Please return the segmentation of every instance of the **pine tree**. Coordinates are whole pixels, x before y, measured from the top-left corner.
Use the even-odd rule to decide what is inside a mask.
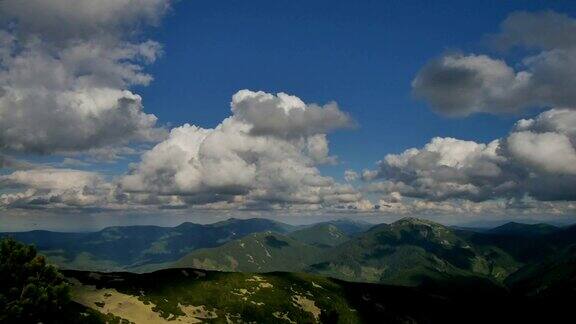
[[[57,323],[63,310],[69,302],[69,295],[68,286],[63,277],[55,267],[46,264],[45,258],[37,253],[35,247],[25,245],[8,238],[0,240],[0,323]]]

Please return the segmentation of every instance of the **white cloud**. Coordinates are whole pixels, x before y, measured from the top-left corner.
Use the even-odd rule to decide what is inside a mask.
[[[507,49],[517,46],[526,46],[532,48],[550,49],[559,48],[568,48],[573,47],[576,42],[576,21],[569,16],[552,11],[547,11],[536,13],[525,12],[521,11],[512,13],[502,22],[501,27],[502,32],[491,37],[494,44],[501,49]]]
[[[106,205],[113,200],[113,186],[96,173],[67,169],[38,169],[17,171],[8,175],[0,176],[0,185],[5,188],[19,189],[9,192],[0,194],[0,207],[39,208],[49,208],[86,207]]]
[[[354,126],[351,118],[345,113],[341,111],[336,103],[331,103],[322,107],[314,104],[305,104],[300,98],[283,93],[274,95],[260,91],[254,92],[247,90],[241,90],[234,94],[231,105],[235,118],[252,126],[250,131],[254,134],[271,135],[286,137],[302,137],[330,132],[335,129]]]
[[[547,201],[564,200],[576,200],[576,151],[575,147],[576,111],[564,109],[555,109],[544,112],[533,119],[524,119],[519,121],[507,137],[485,144],[451,138],[435,138],[421,149],[413,148],[398,154],[390,154],[378,163],[378,168],[374,170],[366,170],[363,174],[363,179],[368,182],[365,191],[385,194],[398,193],[403,196],[433,201],[444,201],[452,199],[460,199],[478,202],[495,199],[522,199],[527,196],[537,200]]]
[[[477,217],[488,218],[498,218],[509,219],[512,217],[536,217],[538,218],[563,215],[572,215],[576,210],[576,205],[572,202],[546,202],[529,200],[517,201],[493,200],[478,202],[474,202],[462,200],[431,201],[419,199],[404,199],[392,201],[386,197],[378,202],[378,211],[383,214],[396,216],[401,215],[412,216],[416,215],[421,216],[439,216],[443,215],[456,218],[460,221],[466,218],[472,219]]]
[[[29,34],[40,34],[53,40],[66,40],[72,38],[91,38],[102,37],[107,38],[112,37],[119,33],[130,33],[140,24],[157,24],[162,16],[169,8],[170,0],[108,0],[88,1],[66,0],[28,0],[24,1],[16,0],[2,0],[0,4],[0,18],[7,20],[16,20],[22,32]]]
[[[97,2],[66,0],[43,1],[37,0],[25,1],[7,0],[0,3],[0,150],[63,155],[83,159],[112,160],[135,151],[124,146],[134,141],[157,141],[165,135],[163,129],[156,128],[156,116],[144,113],[141,97],[129,89],[133,86],[150,84],[152,77],[143,70],[145,66],[155,61],[162,53],[161,44],[143,38],[139,33],[145,26],[157,24],[169,7],[169,0],[104,0]],[[143,154],[142,161],[128,174],[118,180],[124,192],[98,174],[68,169],[48,169],[19,171],[2,177],[2,205],[26,208],[33,205],[46,207],[83,206],[106,207],[117,204],[133,205],[200,206],[207,208],[317,208],[327,205],[355,202],[361,195],[350,186],[336,183],[333,179],[321,175],[315,165],[336,163],[336,157],[329,155],[327,132],[354,125],[352,119],[334,103],[324,105],[306,104],[299,98],[282,93],[275,95],[244,90],[234,95],[232,101],[232,115],[214,129],[204,129],[186,124],[171,131],[168,138]],[[63,165],[79,165],[79,160],[67,158]],[[13,165],[10,158],[2,158],[2,165]]]
[[[410,149],[400,154],[389,154],[380,162],[377,170],[365,171],[364,180],[385,179],[386,181],[372,182],[368,187],[368,191],[397,192],[407,196],[437,200],[443,200],[453,198],[460,198],[478,201],[487,199],[497,193],[494,189],[495,184],[505,186],[510,180],[504,173],[499,165],[505,160],[496,153],[499,143],[495,141],[487,145],[450,138],[435,138],[422,149]]]
[[[576,96],[572,86],[576,83],[576,20],[569,16],[549,11],[535,13],[521,12],[513,13],[502,23],[500,32],[489,39],[500,51],[516,48],[524,57],[518,62],[509,65],[504,59],[475,54],[446,54],[431,60],[419,71],[412,84],[415,95],[425,100],[439,113],[450,116],[465,116],[475,113],[497,114],[522,112],[534,107],[557,107],[539,114],[536,118],[520,120],[506,137],[494,141],[488,145],[451,139],[436,139],[421,149],[410,149],[398,155],[387,156],[375,170],[366,170],[362,177],[368,182],[366,190],[386,194],[398,192],[405,196],[435,202],[448,202],[452,200],[489,202],[503,199],[511,203],[505,208],[517,208],[520,201],[533,200],[536,205],[550,207],[558,201],[575,201],[576,196]]]
[[[492,113],[513,112],[517,111],[526,105],[532,106],[537,102],[526,102],[525,98],[530,95],[530,88],[531,74],[527,72],[516,72],[503,61],[494,59],[484,55],[471,55],[451,54],[431,61],[419,72],[412,84],[416,96],[427,100],[437,112],[451,116],[464,116],[477,112],[488,112]]]
[[[317,134],[307,138],[307,154],[315,163],[320,164],[336,164],[338,159],[334,156],[330,156],[329,153],[328,141],[325,134]]]
[[[40,153],[83,151],[94,148],[124,145],[131,141],[154,141],[163,137],[163,130],[156,128],[156,116],[143,113],[141,97],[128,89],[133,85],[146,85],[153,79],[143,71],[143,66],[154,61],[161,53],[161,46],[154,41],[137,39],[135,34],[141,25],[157,22],[168,7],[168,0],[146,0],[142,1],[110,0],[94,2],[65,0],[46,1],[34,0],[28,1],[7,0],[0,2],[0,21],[4,27],[0,32],[0,149]]]
[[[573,140],[576,140],[576,110],[570,109],[560,109],[556,108],[544,112],[540,114],[533,119],[523,119],[518,122],[515,127],[515,131],[532,131],[540,133],[549,132],[556,132],[564,134],[568,136]]]
[[[497,114],[518,112],[535,107],[576,107],[576,95],[572,88],[576,81],[576,40],[573,36],[576,26],[576,21],[570,17],[552,12],[531,13],[521,12],[509,16],[503,24],[501,33],[493,36],[494,43],[502,48],[519,47],[525,50],[538,49],[537,54],[529,54],[521,60],[516,69],[509,65],[503,60],[475,54],[448,54],[432,60],[421,69],[412,84],[415,95],[429,102],[437,112],[451,116],[465,116],[480,112]]]
[[[508,136],[485,144],[451,138],[434,138],[425,146],[386,156],[374,170],[365,170],[361,176],[365,181],[364,196],[351,184],[341,184],[322,174],[317,165],[337,163],[336,157],[330,155],[327,134],[331,131],[355,126],[353,120],[334,103],[323,105],[305,103],[297,96],[241,90],[232,97],[231,115],[214,128],[206,129],[187,124],[172,129],[168,137],[156,125],[156,117],[144,112],[142,98],[131,89],[134,85],[148,85],[154,78],[143,70],[162,54],[161,44],[141,37],[142,28],[157,24],[169,7],[169,0],[101,0],[97,2],[68,0],[0,0],[0,166],[14,172],[0,176],[0,208],[203,208],[207,209],[311,211],[326,210],[396,214],[446,214],[473,215],[504,214],[513,209],[528,213],[563,213],[576,211],[576,108],[576,96],[572,88],[576,81],[576,58],[575,19],[551,12],[513,14],[503,23],[501,32],[492,39],[502,49],[518,47],[532,51],[516,64],[508,64],[505,60],[477,54],[448,54],[430,61],[413,80],[414,93],[428,101],[440,113],[453,116],[465,116],[476,112],[499,113],[517,112],[537,106],[565,107],[551,109],[534,118],[520,120]],[[138,151],[125,145],[134,141],[159,141],[125,176],[111,180],[94,172],[36,166],[6,156],[1,152],[56,153],[82,160],[67,158],[61,165],[81,166],[88,160],[109,161]],[[355,182],[361,175],[352,170],[345,170],[346,182]]]
[[[345,170],[344,174],[344,178],[347,182],[351,182],[356,180],[359,179],[359,175],[356,171],[352,170]]]
[[[169,137],[142,156],[142,160],[129,175],[125,176],[121,181],[123,189],[128,192],[162,196],[176,195],[186,204],[195,205],[222,202],[245,208],[273,208],[283,206],[290,208],[300,205],[304,208],[356,201],[361,197],[352,187],[335,183],[333,179],[321,175],[315,165],[330,161],[325,131],[346,126],[348,122],[329,123],[330,118],[321,117],[304,121],[303,116],[324,114],[325,108],[305,104],[297,97],[284,94],[273,95],[261,92],[243,90],[235,94],[231,105],[233,115],[213,129],[205,129],[187,124],[172,130]],[[259,111],[266,119],[247,117],[253,109]],[[345,115],[337,110],[331,110],[330,114]],[[289,113],[295,109],[300,110],[299,114]]]
[[[552,132],[536,133],[529,131],[513,132],[507,139],[507,145],[508,151],[512,157],[521,163],[530,167],[544,172],[561,174],[576,175],[576,151],[567,135]]]

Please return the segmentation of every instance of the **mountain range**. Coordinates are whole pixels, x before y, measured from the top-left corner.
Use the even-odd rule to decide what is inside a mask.
[[[280,233],[286,233],[295,229],[293,226],[265,219],[258,218],[243,220],[233,218],[226,221],[205,225],[191,223],[187,222],[175,227],[137,226],[109,227],[97,232],[81,233],[65,233],[46,231],[38,231],[3,233],[0,236],[10,236],[21,242],[34,245],[55,264],[66,269],[111,271],[128,270],[146,265],[168,263],[177,260],[193,250],[218,246],[249,234],[264,231],[272,231]]]
[[[576,242],[576,226],[561,228],[543,224],[532,225],[517,223],[510,223],[482,232],[449,227],[431,221],[414,218],[405,218],[390,224],[373,225],[344,219],[303,226],[294,226],[266,219],[233,219],[206,225],[187,223],[174,227],[139,226],[111,227],[93,233],[63,233],[44,231],[36,231],[1,234],[35,246],[53,263],[64,269],[99,271],[120,271],[147,272],[166,268],[185,267],[221,271],[258,272],[282,271],[311,273],[351,281],[380,283],[411,286],[450,281],[456,278],[471,278],[502,284],[507,280],[521,281],[522,273],[537,273],[542,265],[567,267],[570,263],[571,249]]]
[[[569,303],[576,300],[576,226],[558,227],[542,224],[509,223],[492,229],[480,231],[449,227],[423,219],[405,218],[393,223],[375,225],[347,220],[340,220],[302,226],[293,226],[266,219],[234,219],[207,225],[184,223],[173,228],[150,226],[110,227],[93,233],[63,233],[39,231],[0,234],[37,246],[50,262],[60,267],[73,284],[73,298],[82,314],[87,314],[94,323],[129,320],[145,313],[158,321],[223,322],[262,321],[266,318],[289,323],[351,323],[380,322],[385,318],[387,323],[448,323],[500,321],[519,322],[546,321],[565,312]],[[498,314],[486,313],[472,315],[480,303]]]

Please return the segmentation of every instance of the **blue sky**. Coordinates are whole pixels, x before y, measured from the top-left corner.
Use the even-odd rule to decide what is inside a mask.
[[[28,5],[11,0],[4,2],[0,30],[16,40],[18,47],[41,56],[47,69],[23,73],[15,62],[26,52],[15,50],[3,64],[7,75],[0,86],[21,83],[20,75],[32,77],[24,81],[27,101],[11,111],[34,112],[23,122],[35,126],[29,136],[18,133],[22,126],[0,134],[0,193],[12,193],[28,187],[36,190],[25,202],[5,195],[12,211],[34,202],[59,201],[68,189],[51,178],[72,171],[77,182],[98,182],[98,189],[116,187],[114,195],[149,193],[147,204],[177,192],[179,201],[199,191],[179,188],[126,188],[127,171],[143,177],[127,181],[152,181],[146,165],[144,154],[166,137],[152,134],[158,125],[168,131],[187,123],[211,130],[231,115],[230,103],[237,90],[246,89],[274,94],[282,92],[299,97],[303,102],[323,105],[333,101],[358,124],[354,127],[326,131],[331,155],[338,156],[338,163],[318,163],[308,170],[334,179],[338,184],[334,192],[354,191],[358,197],[371,199],[372,206],[395,201],[397,193],[408,199],[437,203],[462,199],[466,202],[498,201],[510,208],[534,202],[572,203],[575,197],[535,189],[525,175],[534,171],[547,184],[560,174],[568,174],[571,182],[574,169],[556,161],[543,161],[506,143],[518,138],[508,137],[520,118],[533,119],[550,109],[551,114],[576,106],[569,94],[532,98],[528,93],[550,88],[548,83],[534,85],[523,96],[493,94],[510,82],[505,73],[544,75],[528,62],[538,55],[571,50],[570,35],[576,8],[570,1],[208,1],[141,0],[133,5],[104,0],[97,16],[82,2],[59,6],[50,2]],[[505,173],[494,183],[482,178],[459,184],[476,187],[470,192],[431,193],[416,187],[426,178],[406,178],[406,174],[434,173],[447,166],[458,169],[444,158],[434,167],[429,165],[418,169],[397,169],[393,164],[377,165],[387,154],[399,154],[410,148],[418,148],[423,157],[431,149],[423,148],[433,137],[456,138],[461,142],[437,144],[446,148],[461,144],[491,155],[496,154],[481,144],[500,139],[497,168],[516,172]],[[471,69],[488,84],[494,70],[501,78],[483,92],[462,99],[459,117],[449,117],[448,107],[430,108],[436,99],[467,91],[473,92],[475,88],[453,90],[450,85],[426,83],[417,89],[426,94],[416,99],[412,83],[418,74],[427,82],[452,71],[438,62],[446,58],[474,65]],[[107,103],[95,102],[93,109],[111,109],[118,114],[95,121],[78,115],[79,126],[70,127],[65,111],[76,113],[86,107],[67,103],[71,91],[78,95],[77,102],[102,95],[104,101],[117,95],[141,108],[130,116],[118,106],[99,107]],[[136,148],[135,152],[107,162],[95,161],[93,150]],[[571,157],[564,144],[576,138],[564,129],[555,131],[558,150],[550,152],[569,162]],[[488,41],[491,34],[517,38],[507,51],[498,50]],[[552,30],[550,36],[561,40],[549,46],[545,40],[529,40],[531,24],[538,30]],[[361,177],[364,169],[373,172],[347,186],[344,171],[353,170]],[[211,188],[202,191],[226,196],[239,188],[235,186]],[[40,89],[56,89],[41,100],[34,83],[36,79],[46,80]],[[502,194],[498,191],[507,180],[517,181],[518,188]],[[529,15],[515,18],[509,31],[500,26],[517,12],[525,12]],[[412,188],[381,188],[386,181],[407,184]],[[69,72],[70,85],[59,85],[61,70]],[[155,127],[142,120],[148,113],[159,118]],[[249,201],[260,184],[252,184],[240,190],[250,190]],[[46,119],[32,120],[43,111],[54,112]],[[42,175],[50,178],[39,187],[33,180]],[[550,138],[526,139],[524,143],[542,143]],[[92,52],[84,55],[77,45],[90,46]],[[46,172],[33,174],[25,170],[41,167]],[[552,83],[561,90],[571,80]],[[541,127],[519,130],[542,134]],[[443,185],[452,185],[454,180],[436,179]],[[500,165],[504,159],[523,165]],[[41,45],[30,43],[31,36],[39,38]],[[78,90],[76,85],[85,83],[90,87]],[[243,207],[262,203],[256,199]],[[30,164],[5,163],[2,159]],[[421,161],[408,161],[404,168]],[[50,71],[52,63],[62,65]],[[111,182],[99,183],[100,176]],[[0,101],[0,113],[6,104]]]
[[[490,53],[491,49],[483,40],[484,35],[497,32],[500,23],[511,11],[554,9],[566,13],[575,12],[569,1],[485,1],[481,2],[445,1],[440,2],[416,1],[179,1],[160,27],[151,31],[153,38],[163,43],[165,55],[148,69],[155,79],[150,85],[137,90],[143,95],[146,110],[158,116],[161,122],[176,125],[188,122],[211,128],[229,115],[230,96],[240,89],[262,90],[273,93],[281,91],[299,96],[306,102],[324,103],[334,100],[359,123],[358,129],[331,134],[331,151],[340,157],[342,164],[325,168],[330,175],[341,178],[344,169],[369,169],[386,154],[398,152],[411,147],[420,147],[435,136],[448,136],[462,139],[486,142],[505,135],[519,116],[476,115],[466,118],[445,118],[432,112],[425,102],[417,101],[411,94],[411,82],[418,71],[429,59],[446,51],[478,51]]]

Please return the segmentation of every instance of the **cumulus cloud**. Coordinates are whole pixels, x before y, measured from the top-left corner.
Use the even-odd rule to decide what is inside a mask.
[[[535,102],[525,100],[529,95],[531,75],[526,72],[516,72],[503,61],[494,59],[484,55],[472,55],[450,54],[433,60],[426,65],[418,74],[412,84],[415,95],[428,101],[436,111],[449,116],[464,116],[477,112],[483,112],[496,113],[517,111],[526,105],[534,106]]]
[[[419,72],[412,83],[413,91],[416,96],[425,100],[440,114],[451,116],[465,116],[476,113],[504,114],[522,112],[532,108],[545,107],[550,109],[533,118],[520,120],[507,136],[487,144],[437,137],[424,147],[386,156],[374,170],[365,170],[362,178],[367,181],[366,190],[380,193],[387,197],[393,194],[417,200],[387,203],[397,209],[406,207],[408,211],[418,209],[414,204],[424,202],[450,205],[454,199],[464,202],[475,202],[479,206],[489,202],[506,201],[504,208],[518,208],[520,201],[532,200],[530,210],[540,212],[547,208],[554,209],[560,201],[576,201],[576,96],[573,90],[576,78],[576,20],[566,15],[548,11],[535,13],[523,12],[512,13],[502,22],[500,32],[487,38],[502,53],[514,48],[524,55],[518,62],[507,63],[504,56],[500,58],[479,54],[449,53],[429,61]]]
[[[413,91],[416,96],[429,102],[433,109],[442,114],[450,116],[465,116],[480,112],[497,114],[518,112],[535,107],[576,107],[576,95],[573,90],[573,86],[576,82],[576,39],[573,35],[576,28],[576,20],[568,16],[552,12],[529,13],[521,12],[510,15],[502,24],[502,30],[499,34],[492,36],[494,43],[501,48],[519,47],[523,49],[536,49],[538,53],[526,55],[514,68],[502,59],[493,58],[486,55],[468,54],[446,54],[427,63],[419,72],[412,83]]]
[[[14,189],[10,192],[0,194],[0,207],[37,208],[53,208],[57,207],[64,208],[75,207],[79,208],[104,205],[113,200],[113,186],[96,173],[69,169],[50,169],[37,169],[16,171],[8,175],[0,176],[0,185],[5,188]]]
[[[526,178],[526,185],[529,194],[540,200],[576,200],[576,175],[574,167],[576,160],[576,111],[571,109],[551,109],[531,119],[520,120],[506,140],[502,142],[501,154],[508,156],[511,164],[522,166],[530,176]]]
[[[522,119],[515,126],[514,130],[506,140],[504,144],[505,153],[522,163],[532,167],[533,169],[563,175],[576,175],[576,111],[569,109],[553,109],[544,112],[532,119]]]
[[[433,201],[418,199],[403,198],[398,194],[393,198],[394,194],[381,198],[378,204],[378,211],[383,214],[387,214],[396,216],[401,215],[428,215],[436,217],[443,215],[451,217],[484,217],[488,216],[505,218],[523,216],[528,217],[532,217],[536,215],[539,217],[546,216],[573,214],[576,210],[576,205],[572,202],[548,202],[529,200],[515,200],[511,201],[495,200],[491,200],[480,202],[474,202],[466,200],[455,200]]]
[[[47,1],[43,0],[29,0],[25,1],[15,0],[3,0],[0,4],[3,19],[14,19],[20,24],[19,29],[23,32],[30,34],[41,34],[53,40],[61,39],[65,41],[72,38],[102,37],[106,38],[111,37],[116,33],[123,33],[136,27],[140,24],[157,24],[163,14],[169,7],[169,1],[163,0],[102,0],[96,1],[54,0]]]
[[[576,21],[567,15],[558,13],[553,11],[538,12],[540,13],[518,12],[510,14],[501,24],[501,33],[496,35],[491,36],[491,41],[499,48],[505,50],[517,46],[524,46],[543,49],[566,48],[573,47],[576,43]]]
[[[381,182],[377,181],[368,186],[369,191],[396,192],[406,196],[436,200],[444,200],[452,198],[457,198],[480,201],[494,197],[507,188],[513,183],[514,177],[503,170],[503,163],[506,159],[496,154],[500,142],[494,141],[488,144],[483,144],[451,138],[440,138],[436,137],[422,149],[410,149],[400,154],[389,154],[380,162],[377,170],[370,171],[363,173],[366,180],[385,179]]]
[[[511,65],[504,59],[478,54],[446,54],[427,63],[413,81],[414,94],[428,101],[440,113],[452,116],[465,116],[476,112],[511,113],[542,106],[556,107],[533,118],[520,120],[506,137],[485,143],[437,137],[423,147],[387,155],[376,168],[359,173],[346,169],[343,184],[321,174],[318,165],[336,163],[338,158],[330,155],[327,133],[356,124],[335,102],[322,105],[306,103],[296,96],[241,90],[231,98],[231,115],[214,128],[203,128],[188,124],[172,129],[168,135],[156,126],[156,117],[144,112],[142,98],[131,90],[132,86],[149,84],[153,78],[143,70],[162,54],[161,44],[142,37],[141,28],[157,24],[169,7],[169,0],[102,0],[97,2],[65,0],[0,0],[0,166],[13,172],[0,174],[0,208],[115,208],[142,207],[256,210],[276,209],[313,211],[328,208],[339,211],[402,214],[489,214],[504,213],[511,208],[534,213],[559,213],[576,210],[576,97],[572,88],[576,81],[576,26],[574,18],[552,12],[511,14],[503,23],[500,33],[491,37],[492,42],[501,50],[519,47],[526,57]],[[5,155],[17,151],[27,153],[57,153],[67,157],[60,167],[85,166],[86,161],[107,161],[139,152],[127,144],[134,141],[160,141],[153,148],[143,153],[140,162],[131,166],[131,171],[117,179],[109,179],[97,173],[32,165]],[[352,184],[361,178],[366,182],[361,193]]]
[[[144,113],[142,98],[131,90],[133,86],[150,84],[152,77],[143,70],[162,54],[161,44],[143,37],[140,32],[148,26],[157,24],[170,6],[170,0],[103,0],[98,2],[65,0],[43,1],[0,0],[0,152],[58,154],[66,157],[61,167],[85,166],[85,161],[108,161],[137,151],[126,145],[135,141],[156,141],[161,142],[142,155],[142,161],[121,179],[106,179],[97,173],[44,167],[22,170],[11,157],[0,155],[0,165],[13,171],[0,177],[0,207],[107,207],[115,205],[203,206],[207,208],[301,208],[314,209],[329,205],[356,203],[361,195],[350,185],[336,183],[332,178],[323,176],[316,166],[322,164],[335,164],[337,159],[329,154],[328,132],[354,126],[353,120],[334,103],[324,105],[306,104],[297,97],[282,93],[274,95],[263,92],[240,91],[233,96],[231,104],[232,115],[212,130],[188,124],[172,129],[168,137],[164,130],[156,126],[156,116]]]
[[[0,149],[39,153],[82,151],[100,147],[123,145],[131,141],[151,141],[160,139],[164,132],[156,127],[156,116],[143,113],[142,98],[129,90],[132,85],[147,85],[153,78],[142,70],[144,65],[154,62],[161,53],[161,45],[151,40],[140,40],[137,34],[139,27],[157,22],[169,6],[168,0],[145,0],[136,2],[128,0],[82,1],[62,0],[48,1],[34,0],[28,1],[6,0],[0,2],[0,59]]]
[[[506,140],[506,145],[511,156],[523,164],[530,167],[544,172],[561,174],[576,175],[576,151],[567,135],[553,132],[537,133],[529,131],[513,132]]]
[[[352,170],[345,170],[344,175],[344,179],[349,182],[355,181],[355,180],[359,179],[359,175],[356,171]]]
[[[546,201],[561,200],[576,200],[576,152],[575,147],[576,111],[567,109],[555,109],[544,112],[533,119],[521,119],[507,137],[486,144],[449,138],[435,138],[421,149],[413,148],[398,154],[390,154],[378,163],[378,168],[374,170],[366,170],[362,176],[367,182],[366,191],[386,194],[396,193],[407,197],[420,198],[430,201],[443,201],[451,199],[460,199],[478,202],[494,199],[521,199],[525,197]]]
[[[274,95],[260,91],[254,92],[247,90],[241,90],[234,94],[231,105],[235,118],[252,126],[250,131],[254,134],[271,135],[286,137],[303,137],[315,134],[322,134],[338,128],[349,127],[353,125],[352,119],[345,113],[341,111],[336,103],[331,103],[322,107],[314,104],[306,105],[300,98],[283,93]]]
[[[182,203],[191,205],[220,203],[224,202],[232,206],[250,208],[274,208],[278,206],[319,206],[358,201],[360,195],[350,186],[336,183],[333,179],[321,175],[315,165],[332,160],[328,153],[328,145],[325,132],[347,126],[351,120],[334,105],[326,108],[304,104],[299,98],[281,93],[277,95],[241,90],[232,97],[232,115],[212,130],[187,124],[173,129],[168,138],[144,154],[140,163],[121,182],[123,190],[137,196],[144,193],[148,196],[177,196]],[[258,114],[267,118],[261,119]]]
[[[153,78],[143,70],[162,54],[161,44],[142,37],[141,31],[148,26],[157,24],[170,6],[170,0],[103,0],[98,2],[67,0],[0,1],[0,151],[48,154],[56,153],[67,157],[61,166],[78,166],[86,160],[109,161],[137,151],[125,145],[135,141],[164,141],[143,154],[141,163],[122,179],[109,181],[95,173],[66,169],[43,168],[16,171],[0,179],[1,206],[108,206],[112,204],[183,206],[208,206],[212,208],[272,208],[299,205],[314,208],[327,204],[355,202],[360,194],[350,186],[339,184],[329,177],[322,176],[316,165],[336,163],[336,157],[329,155],[327,132],[354,125],[353,120],[334,103],[324,105],[306,104],[297,97],[282,93],[275,95],[244,90],[234,94],[231,104],[232,115],[214,129],[205,129],[187,124],[173,129],[167,139],[164,130],[156,126],[156,117],[143,111],[142,98],[131,90],[132,86],[149,84]],[[14,170],[22,169],[13,158],[0,154],[0,166]]]

